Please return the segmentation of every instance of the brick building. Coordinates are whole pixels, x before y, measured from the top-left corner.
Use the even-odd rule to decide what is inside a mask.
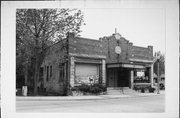
[[[66,38],[50,47],[46,57],[42,65],[41,71],[41,75],[43,79],[41,83],[46,90],[47,91],[56,91],[62,93],[65,91],[65,88],[69,88],[75,86],[77,86],[83,83],[88,84],[91,82],[104,84],[108,87],[128,87],[133,89],[134,83],[140,74],[142,78],[146,80],[145,84],[153,85],[153,46],[148,46],[147,48],[143,47],[133,46],[133,44],[121,36],[117,33],[112,35],[108,37],[99,38],[99,40],[88,39],[79,37],[75,37],[71,32]]]

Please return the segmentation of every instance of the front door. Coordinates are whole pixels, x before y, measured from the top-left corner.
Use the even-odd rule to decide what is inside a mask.
[[[117,83],[118,85],[116,86],[121,87],[128,87],[129,85],[129,71],[128,70],[123,68],[119,68],[118,71],[118,76]]]
[[[108,69],[108,87],[117,87],[117,69],[115,68],[112,68]]]
[[[106,86],[111,87],[129,87],[129,78],[130,80],[129,75],[129,70],[124,68],[109,68],[107,71],[107,77],[108,81],[107,79],[108,85]]]

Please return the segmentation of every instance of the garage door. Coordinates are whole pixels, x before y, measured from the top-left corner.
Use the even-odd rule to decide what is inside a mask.
[[[99,66],[96,64],[76,64],[75,69],[75,83],[90,83],[90,79],[93,81],[91,82],[96,82],[98,81],[99,73]]]

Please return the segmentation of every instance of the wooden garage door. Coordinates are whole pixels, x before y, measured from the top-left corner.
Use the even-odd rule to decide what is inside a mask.
[[[98,79],[99,73],[99,66],[96,64],[76,64],[75,69],[75,83],[89,83],[89,78],[93,78],[94,80],[97,79]]]

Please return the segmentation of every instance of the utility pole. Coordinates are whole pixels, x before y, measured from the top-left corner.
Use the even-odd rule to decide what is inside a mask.
[[[158,88],[157,94],[160,94],[160,80],[159,67],[159,59],[157,60],[158,66],[157,70],[158,72],[157,71],[158,77],[157,79],[158,81],[157,80]]]
[[[160,59],[160,54],[159,53],[155,53],[155,55],[157,62],[157,94],[160,94],[160,65],[159,67]]]

